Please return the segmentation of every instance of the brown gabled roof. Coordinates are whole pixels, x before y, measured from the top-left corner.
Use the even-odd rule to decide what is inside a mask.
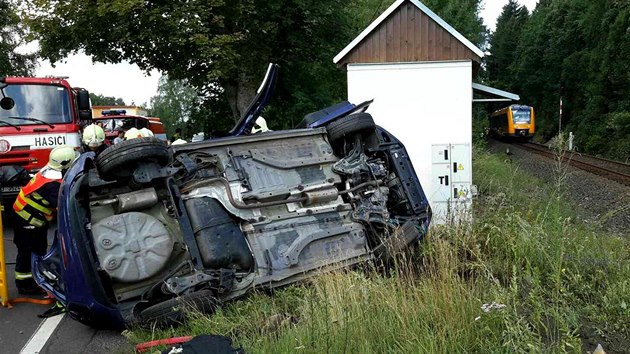
[[[415,61],[464,60],[468,59],[480,63],[484,53],[457,31],[418,0],[397,0],[334,58],[334,62],[340,66],[350,63],[410,62]]]

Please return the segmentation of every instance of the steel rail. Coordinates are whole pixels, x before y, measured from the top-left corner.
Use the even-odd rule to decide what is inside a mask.
[[[582,153],[573,152],[572,159],[580,159],[593,160],[597,162],[597,163],[601,162],[601,163],[614,166],[612,169],[623,174],[630,174],[630,163],[623,162],[595,156]],[[526,143],[536,148],[545,149],[549,149],[549,147],[545,145],[531,142]],[[605,168],[611,169],[611,168],[603,166]],[[589,162],[585,161],[581,161],[584,162]]]
[[[522,143],[515,145],[524,149],[552,159],[556,160],[561,156],[563,160],[572,166],[617,182],[630,187],[630,175],[594,164],[579,160],[580,155],[570,154],[559,155],[544,145],[532,143]],[[613,162],[623,166],[624,165],[630,166],[620,162],[604,159],[597,158],[586,155],[589,158],[599,159],[607,162],[608,163]]]

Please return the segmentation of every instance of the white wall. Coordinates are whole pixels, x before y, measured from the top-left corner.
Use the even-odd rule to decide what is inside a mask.
[[[411,158],[412,163],[434,211],[444,207],[435,203],[438,193],[434,185],[432,170],[432,144],[472,144],[472,61],[451,61],[445,62],[366,64],[348,64],[348,100],[355,104],[371,99],[375,99],[367,112],[371,113],[377,124],[396,136],[405,146]],[[472,168],[468,168],[468,172],[472,178]],[[471,160],[467,166],[472,167]]]

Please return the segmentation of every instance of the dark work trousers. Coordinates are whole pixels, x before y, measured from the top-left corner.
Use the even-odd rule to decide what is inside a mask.
[[[14,235],[13,241],[17,248],[17,253],[15,271],[21,273],[31,273],[31,253],[43,256],[47,250],[47,243],[48,223],[42,227],[36,227],[27,223],[25,220],[18,216],[15,218]]]

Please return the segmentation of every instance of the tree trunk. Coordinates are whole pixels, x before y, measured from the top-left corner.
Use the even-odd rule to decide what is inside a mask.
[[[232,111],[234,120],[237,121],[245,114],[252,100],[256,96],[257,84],[251,78],[241,74],[239,80],[231,80],[225,83],[224,86],[225,92],[227,96],[228,103]]]

